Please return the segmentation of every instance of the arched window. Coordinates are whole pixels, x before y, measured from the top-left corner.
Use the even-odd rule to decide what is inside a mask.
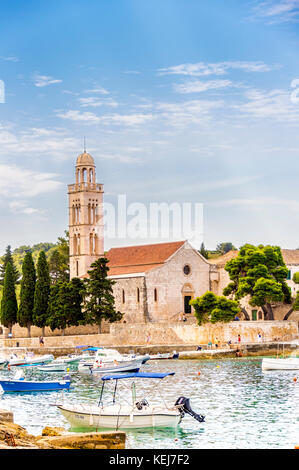
[[[122,303],[125,303],[125,292],[126,291],[122,290]]]
[[[154,292],[154,301],[157,302],[157,290],[155,287]]]
[[[137,286],[137,301],[139,304],[140,300],[140,290]]]

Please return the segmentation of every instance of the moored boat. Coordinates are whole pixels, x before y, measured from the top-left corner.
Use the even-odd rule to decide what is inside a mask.
[[[32,381],[24,380],[23,374],[16,374],[13,379],[0,379],[0,385],[2,388],[4,393],[19,392],[32,392],[53,391],[69,389],[71,381],[69,376],[64,377],[62,380],[56,381]]]
[[[287,358],[263,358],[262,363],[262,370],[299,370],[299,358],[289,357]]]
[[[10,358],[9,361],[9,366],[27,366],[41,364],[48,363],[54,360],[54,356],[51,354],[47,354],[49,355],[35,356],[29,356],[19,357],[15,356]]]
[[[138,372],[142,364],[142,360],[136,361],[130,361],[118,363],[117,361],[109,362],[111,363],[106,363],[96,362],[91,365],[89,363],[85,364],[83,363],[78,365],[78,372],[82,373],[98,375],[103,374],[130,372]]]
[[[164,374],[156,373],[142,373],[106,375],[101,378],[103,382],[99,404],[97,405],[73,404],[66,405],[62,404],[56,405],[65,418],[70,422],[73,429],[79,428],[96,429],[100,428],[117,429],[170,427],[176,427],[187,412],[198,421],[203,423],[204,417],[194,412],[191,408],[189,402],[189,398],[181,397],[173,404],[166,404],[162,399],[162,403],[158,405],[155,404],[151,405],[144,399],[137,401],[136,397],[135,382],[131,383],[132,399],[132,404],[116,404],[116,392],[118,380],[123,379],[149,378],[156,379],[161,379],[175,374],[173,372]],[[105,383],[110,380],[114,380],[115,382],[112,405],[104,405],[102,401]]]

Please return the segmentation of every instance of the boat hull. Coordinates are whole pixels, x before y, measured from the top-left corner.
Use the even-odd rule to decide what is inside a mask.
[[[111,363],[113,364],[104,363],[102,367],[92,367],[88,365],[79,365],[78,372],[95,375],[98,375],[123,372],[138,372],[142,364],[142,361],[132,361],[130,362],[117,364]]]
[[[0,384],[2,388],[5,393],[20,392],[35,392],[50,391],[54,391],[66,389],[69,389],[70,385],[70,381],[59,381],[37,382],[33,382],[21,380],[0,380]]]
[[[264,358],[262,361],[262,370],[299,370],[299,358]]]
[[[54,360],[54,356],[52,355],[43,355],[45,356],[35,357],[37,358],[11,359],[9,362],[9,366],[28,366],[33,365],[42,364],[50,362]]]
[[[117,411],[109,413],[109,409],[104,409],[100,407],[74,406],[66,407],[62,405],[58,406],[63,416],[70,422],[72,429],[127,429],[172,427],[172,428],[177,426],[181,420],[181,414],[176,410],[165,410],[167,409],[142,411],[134,410],[132,414],[122,407],[117,406]]]

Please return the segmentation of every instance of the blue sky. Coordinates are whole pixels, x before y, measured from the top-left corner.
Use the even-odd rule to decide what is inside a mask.
[[[97,181],[105,185],[105,201],[114,203],[118,194],[126,194],[128,202],[204,203],[204,243],[212,250],[218,242],[232,241],[237,247],[246,242],[278,244],[286,248],[297,248],[299,244],[299,200],[298,191],[299,165],[299,95],[298,34],[299,0],[256,1],[142,0],[53,0],[45,2],[27,0],[1,6],[0,29],[0,79],[5,86],[5,102],[0,104],[0,254],[9,243],[13,247],[45,241],[55,241],[67,227],[67,184],[74,182],[74,162],[83,149],[83,136],[86,136],[87,148],[97,163]],[[105,239],[105,247],[143,243],[150,240]]]

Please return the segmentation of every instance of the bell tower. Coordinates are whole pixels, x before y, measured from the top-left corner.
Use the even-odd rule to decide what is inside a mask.
[[[91,264],[104,254],[103,223],[103,184],[96,184],[96,178],[95,163],[93,157],[85,151],[77,157],[75,173],[76,179],[75,184],[68,185],[69,219],[70,255],[70,278],[77,277],[81,277],[87,274]]]

